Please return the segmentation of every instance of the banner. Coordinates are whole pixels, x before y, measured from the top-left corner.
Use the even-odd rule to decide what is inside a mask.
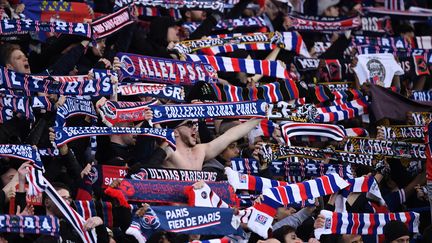
[[[173,131],[170,129],[148,128],[121,127],[120,127],[55,127],[55,142],[57,146],[61,146],[78,138],[94,136],[109,135],[117,134],[118,135],[125,134],[129,134],[147,136],[161,138],[166,140],[170,145],[170,146],[175,147],[175,139],[173,135]]]
[[[384,226],[389,222],[393,220],[401,221],[407,225],[410,232],[418,232],[418,229],[420,217],[418,213],[412,212],[388,213],[378,213],[372,214],[362,213],[339,213],[326,210],[321,210],[320,214],[325,217],[325,222],[324,227],[315,229],[315,237],[319,239],[321,235],[334,234],[342,234],[365,235],[382,235]]]
[[[186,181],[176,181],[168,180],[170,181],[158,180],[135,180],[123,179],[119,187],[119,188],[126,197],[128,201],[156,203],[188,203],[187,197],[184,193],[184,186],[191,186],[194,182]],[[206,182],[215,193],[224,201],[231,206],[238,206],[239,202],[233,190],[227,182],[211,182]]]
[[[198,81],[217,82],[217,72],[212,66],[204,63],[191,62],[169,59],[144,56],[126,53],[118,53],[117,55],[122,63],[121,70],[121,79],[130,78],[162,83],[188,85],[192,85]]]
[[[186,181],[216,181],[217,177],[217,173],[215,172],[202,171],[188,170],[157,168],[142,168],[136,173],[131,175],[131,178],[135,180],[165,180]]]
[[[183,86],[179,85],[156,84],[140,83],[121,83],[118,87],[118,93],[124,96],[136,95],[141,96],[145,96],[166,99],[171,100],[177,102],[181,102],[181,103],[185,102],[184,97],[185,99],[185,92]]]
[[[113,86],[109,75],[102,77],[99,79],[81,81],[61,82],[57,81],[50,77],[44,79],[40,79],[36,76],[19,73],[15,72],[4,67],[0,67],[0,86],[9,89],[14,89],[23,90],[27,96],[31,96],[31,92],[41,92],[47,94],[72,95],[77,95],[81,96],[86,95],[92,96],[107,95],[111,95],[113,92]]]
[[[402,125],[400,126],[379,126],[377,127],[378,131],[382,131],[384,136],[383,139],[392,140],[414,139],[419,139],[423,141],[424,139],[424,127],[422,126],[416,126]]]
[[[28,18],[34,20],[38,20],[50,22],[51,18],[58,19],[69,22],[82,23],[87,19],[92,19],[90,11],[91,11],[91,7],[87,3],[77,2],[53,1],[24,0],[20,2],[26,5],[22,13]]]
[[[101,39],[106,37],[112,34],[126,26],[134,22],[133,18],[132,11],[129,7],[125,7],[115,12],[100,18],[92,21],[93,39]]]
[[[126,122],[145,121],[145,112],[150,110],[150,106],[157,103],[159,101],[155,100],[150,102],[138,102],[110,101],[103,97],[96,102],[96,108],[102,120],[107,126],[111,127],[118,123]]]
[[[0,217],[0,232],[8,233],[31,234],[44,235],[48,235],[58,237],[59,233],[60,226],[58,218],[53,216],[28,216],[8,215],[2,214]]]
[[[384,140],[365,138],[349,137],[345,144],[344,149],[345,151],[354,152],[358,152],[368,154],[389,156],[389,157],[417,159],[426,159],[425,148],[425,143],[411,143],[399,141]]]
[[[209,117],[218,118],[225,117],[248,118],[258,117],[259,118],[265,118],[267,113],[267,103],[260,101],[254,102],[244,102],[222,103],[203,104],[171,105],[153,105],[149,107],[153,110],[153,122],[156,123],[178,120],[205,118],[211,118]]]

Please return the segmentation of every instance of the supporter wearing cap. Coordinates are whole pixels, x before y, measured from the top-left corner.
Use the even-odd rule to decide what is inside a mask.
[[[390,221],[385,225],[383,229],[386,243],[406,243],[410,242],[410,240],[409,231],[407,227],[403,222],[397,221]]]
[[[331,17],[338,17],[339,15],[339,8],[337,5],[339,4],[340,0],[318,0],[318,12],[317,10],[318,15],[322,16]]]

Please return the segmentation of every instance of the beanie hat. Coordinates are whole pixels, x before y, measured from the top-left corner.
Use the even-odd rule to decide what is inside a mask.
[[[318,15],[322,15],[327,8],[338,4],[341,1],[339,0],[318,0],[318,12],[317,10]]]
[[[403,236],[409,236],[410,234],[407,226],[403,222],[399,221],[393,221],[395,220],[391,221],[386,224],[383,229],[383,234],[384,232],[386,242],[390,243],[390,242],[395,240]]]

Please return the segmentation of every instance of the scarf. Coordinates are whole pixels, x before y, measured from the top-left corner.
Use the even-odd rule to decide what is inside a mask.
[[[263,199],[260,204],[257,203],[254,205],[247,224],[248,228],[262,237],[267,238],[267,231],[271,226],[278,207],[283,207],[288,205],[293,202],[299,202],[323,196],[332,194],[350,185],[336,174],[330,174],[318,178],[300,183],[277,187],[269,188],[265,189],[263,193]]]
[[[11,120],[13,116],[13,113],[17,113],[23,115],[21,116],[28,120],[33,120],[34,118],[33,112],[30,99],[27,97],[21,97],[9,95],[5,94],[6,95],[0,94],[0,110],[1,108],[0,122]]]
[[[231,242],[229,238],[223,238],[219,239],[215,239],[205,240],[200,241],[198,240],[191,241],[188,243],[229,243]]]
[[[325,86],[331,90],[333,93],[333,91],[337,91],[339,92],[348,90],[351,85],[351,82],[333,82],[329,83],[320,83],[320,84]]]
[[[173,169],[155,168],[141,168],[138,172],[130,175],[131,179],[138,180],[164,180],[187,181],[216,181],[217,173],[215,172],[202,171],[188,170]]]
[[[1,144],[0,147],[0,156],[2,157],[6,157],[15,158],[27,161],[32,161],[34,166],[39,169],[43,170],[43,165],[39,154],[38,151],[31,146],[29,145],[21,145],[5,144]]]
[[[138,6],[159,7],[167,9],[172,9],[170,8],[179,9],[196,9],[203,10],[218,11],[223,12],[224,6],[224,1],[220,0],[202,0],[198,1],[190,0],[163,1],[141,0],[115,0],[114,9],[120,8],[127,5],[132,4],[132,3]]]
[[[307,123],[289,122],[282,125],[281,126],[282,135],[287,143],[291,137],[299,136],[303,136],[307,135],[312,136],[325,137],[330,138],[337,141],[342,141],[347,135],[345,130],[343,126],[337,125],[325,124],[311,123]]]
[[[408,116],[412,118],[413,122],[412,126],[413,125],[418,126],[425,126],[431,119],[432,121],[432,113],[430,112],[410,112],[409,111]]]
[[[8,215],[2,214],[4,215],[0,215],[0,232],[9,233],[32,234],[36,234],[49,235],[57,237],[59,236],[59,222],[58,218],[51,216],[28,216]]]
[[[76,115],[80,115],[89,116],[94,119],[97,119],[97,115],[93,104],[91,100],[85,100],[71,97],[67,97],[65,103],[57,108],[56,122],[56,126],[58,127],[62,127],[65,125],[66,121],[68,118]]]
[[[168,232],[188,234],[213,235],[217,232],[218,234],[227,235],[239,232],[240,221],[237,217],[233,215],[233,210],[226,208],[211,208],[189,207],[154,206],[153,206],[148,208],[143,217],[133,216],[131,226],[127,229],[126,234],[132,235],[141,243],[146,242],[154,232],[162,230]]]
[[[377,128],[383,131],[383,135],[384,135],[383,139],[388,140],[392,140],[411,139],[419,139],[423,140],[424,138],[424,127],[422,126],[415,126],[403,125],[401,126],[380,126]]]
[[[173,131],[170,129],[148,128],[121,127],[120,127],[55,127],[55,141],[57,146],[61,146],[69,142],[79,138],[92,136],[111,135],[115,134],[119,135],[124,134],[132,134],[146,136],[161,138],[168,142],[171,146],[175,147],[175,141],[173,135]]]
[[[132,9],[128,7],[125,7],[115,12],[95,20],[92,22],[93,38],[96,39],[101,39],[106,37],[118,31],[124,27],[128,25],[133,23],[133,18]]]
[[[226,102],[247,101],[253,101],[262,99],[269,103],[283,102],[285,100],[291,100],[299,97],[300,94],[299,89],[302,89],[301,85],[289,79],[285,79],[280,81],[264,84],[258,87],[248,88],[244,88],[232,85],[227,84],[227,85],[216,83],[207,85],[202,89],[206,89],[208,86],[212,90],[216,97],[218,101]]]
[[[251,28],[265,27],[266,23],[263,17],[259,16],[257,17],[242,18],[234,19],[228,19],[220,20],[213,29],[213,31],[226,30],[231,30],[244,27]],[[182,25],[189,33],[193,33],[201,24],[202,23],[194,22],[186,22]]]
[[[409,49],[413,48],[413,47],[410,42],[406,41],[404,38],[400,37],[380,37],[358,36],[353,36],[352,39],[352,45],[355,46],[376,46],[387,47],[397,49]]]
[[[429,102],[432,101],[432,91],[428,90],[430,91],[412,91],[411,96],[410,94],[410,99],[414,100],[415,101],[425,101]]]
[[[432,49],[432,40],[430,36],[415,36],[416,40],[417,48],[424,49]]]
[[[130,122],[141,121],[145,120],[145,112],[150,110],[150,106],[156,104],[157,102],[156,100],[151,102],[120,102],[122,101],[116,102],[107,100],[104,96],[96,102],[96,108],[105,125],[111,127],[118,123],[126,122]]]
[[[147,17],[157,17],[164,16],[164,14],[160,12],[162,11],[163,12],[167,12],[162,9],[158,9],[157,7],[149,7],[139,6],[135,6],[137,10],[136,11],[138,14],[138,16]],[[179,9],[168,9],[169,15],[170,16],[175,20],[177,21],[181,19],[182,17],[181,13]]]
[[[373,214],[361,213],[338,213],[325,210],[321,210],[320,214],[324,216],[326,222],[324,227],[315,229],[315,237],[319,239],[322,234],[342,234],[365,235],[379,235],[383,234],[383,228],[385,224],[393,220],[404,222],[408,227],[411,232],[418,232],[419,220],[419,214],[412,212],[388,213],[377,213]]]
[[[79,96],[88,95],[92,96],[107,95],[111,95],[113,92],[113,86],[108,75],[100,79],[88,80],[83,81],[61,82],[57,81],[50,77],[45,79],[40,79],[36,76],[18,73],[4,67],[0,67],[0,87],[22,90],[29,96],[31,92],[40,92],[48,94],[71,95],[81,95]]]
[[[77,213],[81,216],[86,220],[91,217],[98,216],[102,218],[104,223],[107,227],[112,228],[113,226],[113,207],[111,203],[111,202],[100,201],[88,200],[75,200],[73,202],[76,209]]]
[[[320,107],[316,108],[318,113],[315,118],[315,122],[323,123],[328,122],[332,122],[336,121],[347,120],[360,116],[364,114],[368,114],[368,107],[369,105],[365,96],[361,98],[345,103],[341,105],[336,105],[325,107]]]
[[[260,74],[265,76],[284,79],[288,79],[289,75],[285,68],[277,61],[265,60],[259,60],[238,58],[234,58],[218,56],[208,55],[196,55],[188,54],[185,58],[189,61],[196,62],[200,62],[210,64],[216,71],[227,72],[244,72],[248,74]]]
[[[368,35],[384,34],[393,35],[394,33],[392,27],[392,22],[390,17],[388,16],[377,16],[369,13],[362,17],[362,25],[361,32],[362,34],[367,36]]]
[[[156,203],[187,203],[188,199],[184,192],[184,188],[193,184],[189,181],[153,180],[135,180],[123,179],[119,188],[128,201]],[[238,206],[238,200],[232,189],[227,182],[212,182],[208,181],[207,183],[217,195],[230,206]]]
[[[305,147],[291,146],[283,146],[268,144],[262,148],[262,158],[266,161],[273,161],[278,159],[290,157],[295,156],[299,156],[313,158],[327,158],[339,161],[357,164],[361,164],[370,166],[374,165],[379,156],[376,156],[364,153],[349,152],[343,151],[334,150],[331,148],[321,149]]]
[[[150,105],[154,115],[152,121],[155,123],[189,119],[206,118],[212,117],[216,118],[227,117],[248,118],[252,118],[256,117],[261,118],[266,118],[267,104],[262,101],[258,101],[254,102],[240,102],[224,103],[202,104],[189,104],[185,105],[181,104],[177,105]]]
[[[272,50],[278,47],[286,50],[295,52],[306,57],[310,56],[300,34],[296,32],[270,32],[268,33],[257,33],[241,34],[237,33],[233,34],[226,34],[214,36],[204,39],[184,41],[176,44],[174,48],[178,53],[185,54],[189,54],[198,50],[201,54],[212,56],[222,53],[229,53],[238,50]]]
[[[223,208],[229,208],[229,205],[225,202],[205,183],[204,183],[203,187],[198,189],[194,189],[194,186],[187,186],[184,188],[184,192],[188,198],[188,205],[194,207],[200,207]]]
[[[233,187],[234,191],[241,190],[245,190],[262,192],[264,189],[269,188],[288,185],[288,183],[283,181],[278,181],[257,176],[254,176],[240,173],[231,169],[230,167],[225,167],[225,173],[227,176],[229,184]]]
[[[418,12],[410,11],[396,10],[392,10],[380,7],[365,7],[362,9],[369,13],[367,14],[369,15],[384,16],[389,16],[393,18],[402,19],[415,20],[419,20],[428,21],[429,18],[432,17],[432,13],[430,12]]]
[[[177,102],[185,102],[184,97],[185,99],[185,92],[183,87],[179,85],[156,84],[140,83],[121,83],[118,87],[118,93],[124,96],[129,96],[133,95],[146,96],[158,98],[171,100]]]
[[[289,17],[292,22],[291,28],[295,30],[302,31],[310,31],[327,33],[342,32],[349,30],[356,29],[361,26],[361,20],[358,16],[349,18],[332,18],[330,19],[325,17],[321,18],[319,17],[315,19],[311,19],[305,16],[301,16],[295,15],[297,16],[290,15]]]
[[[68,34],[81,36],[91,38],[92,32],[91,26],[89,24],[81,23],[64,22],[59,20],[55,20],[54,22],[41,22],[37,20],[27,19],[0,19],[0,35],[17,34],[24,34],[30,32],[43,32],[64,34]]]
[[[67,221],[72,225],[75,230],[80,236],[83,242],[88,242],[90,243],[97,242],[97,238],[95,229],[88,231],[84,230],[84,226],[85,220],[69,205],[66,202],[63,198],[59,196],[57,192],[46,178],[42,175],[42,171],[31,166],[31,171],[26,177],[29,184],[28,195],[38,195],[36,194],[32,194],[39,191],[34,191],[34,187],[38,189],[45,192],[46,194],[62,213]]]
[[[162,58],[143,56],[126,53],[118,53],[117,55],[122,63],[120,79],[129,78],[137,79],[161,83],[192,85],[198,81],[215,82],[217,81],[217,73],[212,66],[204,63],[189,62]]]
[[[346,151],[353,152],[357,152],[369,154],[375,154],[399,158],[426,159],[425,150],[425,145],[422,143],[412,143],[397,141],[384,140],[364,138],[349,137],[345,144],[344,149]]]

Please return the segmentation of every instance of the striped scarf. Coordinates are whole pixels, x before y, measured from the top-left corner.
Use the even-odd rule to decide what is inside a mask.
[[[157,2],[150,0],[115,0],[114,10],[133,3],[137,6],[154,7],[159,7],[167,9],[197,9],[207,11],[218,11],[223,12],[224,8],[224,1],[220,0],[202,0],[198,1],[190,0],[186,0],[164,1],[157,1]]]
[[[94,39],[101,39],[106,37],[118,31],[124,27],[133,23],[134,19],[132,11],[134,11],[129,7],[125,7],[115,12],[97,19],[92,21],[92,31]]]
[[[413,122],[412,126],[413,125],[420,126],[425,126],[431,119],[432,121],[432,112],[409,112],[408,115],[409,116],[412,118]]]
[[[113,205],[109,202],[102,201],[86,200],[75,200],[73,202],[76,209],[77,213],[81,216],[86,220],[91,217],[98,216],[102,218],[104,223],[107,227],[112,228],[113,226]]]
[[[184,188],[184,192],[188,198],[188,205],[194,207],[205,207],[230,208],[230,206],[219,197],[205,182],[203,188],[196,189],[195,190],[193,186],[187,186]]]
[[[15,158],[27,161],[32,161],[34,166],[42,170],[44,169],[43,166],[40,156],[40,155],[36,149],[35,149],[30,145],[24,145],[4,144],[0,144],[0,157],[6,157]]]
[[[144,96],[159,98],[171,100],[177,102],[185,102],[184,97],[185,99],[185,92],[183,86],[177,85],[158,84],[140,83],[123,83],[118,86],[118,93],[124,96],[129,96],[133,95]]]
[[[366,97],[361,97],[363,98],[358,99],[339,105],[330,106],[326,107],[317,107],[318,114],[315,118],[315,122],[321,123],[338,121],[347,120],[360,116],[364,114],[368,114],[368,107],[369,103],[367,102]]]
[[[265,189],[263,193],[263,199],[261,203],[254,205],[248,221],[248,228],[263,237],[267,239],[267,230],[271,227],[277,208],[286,206],[294,202],[306,201],[307,199],[311,199],[332,194],[348,186],[348,183],[336,174],[330,174],[318,178],[300,183],[277,187],[269,188]]]
[[[185,60],[195,62],[200,62],[212,65],[216,71],[227,72],[244,72],[248,74],[260,74],[265,76],[284,79],[288,79],[289,75],[285,68],[277,61],[265,60],[260,60],[237,58],[223,57],[219,56],[207,55],[197,55],[187,54]]]
[[[5,94],[0,94],[0,123],[10,120],[13,118],[13,114],[16,113],[20,114],[23,118],[27,119],[32,121],[34,118],[33,111],[31,105],[30,99],[28,97],[22,96],[23,97],[9,95]]]
[[[325,217],[325,223],[324,227],[315,229],[315,237],[319,239],[321,235],[334,234],[342,234],[365,235],[379,235],[383,234],[383,228],[385,224],[393,220],[401,221],[406,224],[411,232],[418,232],[418,230],[420,215],[414,212],[386,213],[377,213],[373,214],[359,213],[338,213],[325,210],[321,210],[320,214]]]
[[[202,240],[202,241],[200,240],[196,240],[188,242],[190,243],[229,243],[232,241],[228,238],[224,238],[226,237],[219,239]]]
[[[261,33],[241,34],[237,33],[233,34],[226,34],[214,36],[205,39],[185,41],[176,44],[174,49],[180,53],[184,54],[188,54],[199,50],[199,53],[213,56],[222,53],[229,53],[238,50],[272,50],[278,47],[286,50],[295,52],[306,57],[310,56],[300,34],[296,32],[271,32],[267,33]]]
[[[337,141],[342,141],[347,135],[347,134],[343,126],[337,125],[325,124],[311,123],[307,123],[289,122],[282,125],[281,126],[282,135],[287,143],[289,142],[290,138],[297,136],[306,136],[304,135],[323,137],[327,137]]]
[[[359,28],[361,25],[361,20],[359,16],[348,18],[335,18],[329,19],[313,17],[316,19],[311,19],[306,16],[290,15],[289,17],[292,22],[291,28],[295,30],[302,31],[307,31],[327,33],[339,32],[343,32],[345,31]]]
[[[407,40],[401,37],[381,37],[359,36],[354,36],[352,39],[352,43],[350,43],[354,46],[377,46],[393,48],[398,49],[408,49],[413,48],[413,47],[410,42],[406,41]]]
[[[56,121],[56,125],[57,127],[61,127],[65,125],[66,119],[73,116],[78,115],[82,115],[89,116],[94,119],[93,120],[97,118],[97,114],[93,104],[91,100],[85,100],[71,97],[67,97],[64,104],[58,107],[57,110]]]
[[[29,184],[29,188],[38,188],[42,189],[53,202],[61,212],[64,216],[67,221],[72,225],[75,230],[80,236],[84,243],[90,243],[97,242],[97,238],[95,229],[88,231],[84,230],[84,226],[85,220],[61,197],[46,178],[42,174],[42,170],[32,167],[30,172],[27,176],[27,180]],[[32,179],[33,176],[37,176]],[[31,193],[30,189],[28,193]]]
[[[48,235],[58,237],[59,235],[59,218],[52,216],[28,216],[8,215],[2,214],[0,217],[0,232],[9,233],[32,234],[37,234]]]
[[[227,175],[228,181],[235,191],[238,190],[245,190],[263,192],[264,189],[269,188],[280,186],[285,186],[289,183],[282,181],[278,181],[265,178],[262,177],[243,174],[233,170],[229,167],[225,167],[225,174]]]

